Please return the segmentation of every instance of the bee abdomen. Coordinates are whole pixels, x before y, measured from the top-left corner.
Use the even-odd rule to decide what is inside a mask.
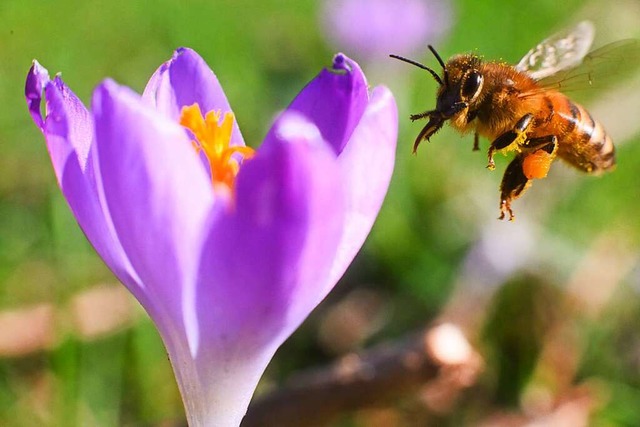
[[[580,105],[573,102],[565,97],[567,111],[558,111],[559,116],[565,119],[564,134],[560,139],[558,155],[572,165],[588,173],[600,173],[611,169],[615,164],[615,148],[611,139],[600,122],[594,119],[590,113]]]

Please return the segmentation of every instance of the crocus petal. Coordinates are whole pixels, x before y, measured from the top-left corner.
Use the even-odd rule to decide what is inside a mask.
[[[48,71],[37,62],[34,60],[31,68],[28,73],[25,88],[25,97],[27,101],[29,111],[36,125],[42,130],[44,126],[44,120],[41,114],[41,105],[42,95],[45,85],[50,81]]]
[[[397,109],[394,98],[388,89],[381,87],[375,88],[370,100],[365,77],[357,63],[341,53],[334,57],[334,72],[325,69],[303,89],[286,111],[298,111],[316,125],[338,154],[341,167],[342,185],[345,189],[347,214],[344,232],[335,262],[323,291],[325,296],[342,275],[361,247],[371,228],[386,194],[393,170],[397,137]]]
[[[27,77],[25,92],[34,121],[41,129],[46,139],[48,149],[59,185],[78,223],[98,253],[121,281],[140,299],[144,300],[141,283],[131,266],[110,224],[110,219],[100,197],[100,184],[98,174],[95,173],[93,157],[93,122],[89,113],[81,102],[59,77],[50,82],[47,71],[35,61]],[[42,118],[40,110],[43,90],[46,98],[46,115]]]
[[[183,107],[198,103],[203,112],[215,111],[228,112],[232,111],[225,94],[216,76],[202,58],[193,50],[186,48],[177,49],[172,58],[160,66],[152,76],[143,93],[143,98],[169,117],[177,122]],[[245,145],[237,123],[234,123],[231,141],[231,145]]]
[[[363,244],[371,229],[381,207],[390,182],[394,166],[398,127],[397,107],[392,93],[385,87],[379,86],[373,90],[369,104],[350,140],[338,159],[342,181],[346,197],[346,214],[344,232],[331,272],[328,277],[324,292],[328,293],[333,285],[343,274]]]
[[[198,311],[208,316],[218,313],[216,317],[226,319],[229,323],[224,327],[240,336],[257,333],[272,336],[265,319],[271,317],[282,320],[282,313],[291,309],[291,295],[300,291],[299,286],[304,285],[306,290],[298,299],[310,299],[317,303],[315,284],[320,281],[341,235],[344,215],[344,200],[336,158],[327,148],[316,127],[301,116],[289,113],[282,118],[257,152],[256,157],[243,165],[237,181],[237,199],[234,213],[221,218],[213,227],[202,254],[208,261],[201,261],[201,278],[211,274],[221,286],[207,287],[206,292],[215,292],[215,296],[204,298],[200,301],[217,301],[216,309]],[[301,269],[301,262],[309,263],[309,269]],[[242,307],[248,309],[238,311],[233,307]],[[238,286],[228,284],[237,282]],[[313,255],[312,259],[304,258]]]
[[[213,220],[209,239],[203,248],[196,310],[200,332],[200,345],[196,362],[205,392],[195,399],[204,399],[209,425],[237,425],[242,417],[259,378],[276,349],[323,298],[322,288],[342,231],[344,207],[335,155],[321,137],[317,128],[300,116],[289,114],[279,120],[277,126],[260,148],[254,158],[243,165],[237,180],[237,199],[234,211]]]
[[[337,54],[333,61],[333,70],[324,69],[303,89],[289,106],[287,110],[299,112],[318,127],[323,137],[333,148],[338,155],[342,151],[363,114],[368,102],[368,92],[366,78],[358,64],[342,54]]]
[[[25,89],[25,94],[31,115],[38,126],[46,136],[56,136],[63,139],[57,144],[49,144],[50,153],[59,184],[68,156],[74,154],[82,170],[86,170],[88,155],[93,139],[93,124],[91,116],[82,103],[64,83],[60,77],[56,76],[52,82],[49,78],[48,71],[35,60],[28,74]],[[44,91],[46,98],[46,115],[42,118],[41,109],[42,95]]]
[[[183,294],[193,287],[195,265],[200,255],[201,229],[214,201],[210,182],[202,168],[189,140],[180,126],[165,119],[145,104],[137,94],[108,80],[95,90],[92,104],[96,130],[96,141],[105,197],[115,228],[123,247],[140,278],[147,286],[147,294],[164,314],[154,319],[157,323],[169,316],[174,325],[182,325]]]

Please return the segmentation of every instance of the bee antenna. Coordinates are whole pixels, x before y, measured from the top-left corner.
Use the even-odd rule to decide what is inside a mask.
[[[428,67],[420,63],[398,55],[391,54],[390,57],[403,61],[418,67],[425,70],[429,72],[433,77],[441,86],[445,84],[443,82],[440,77],[435,71]],[[446,75],[446,69],[445,71],[445,77]]]
[[[429,50],[433,53],[436,58],[443,69],[443,73],[445,82],[445,86],[449,86],[449,76],[444,62],[440,56],[432,45],[428,45]]]

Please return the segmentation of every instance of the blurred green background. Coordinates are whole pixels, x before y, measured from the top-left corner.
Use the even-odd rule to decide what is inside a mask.
[[[459,325],[485,360],[479,379],[445,410],[419,395],[388,406],[383,412],[359,411],[341,417],[334,426],[419,425],[499,425],[499,414],[518,414],[527,420],[551,412],[580,393],[587,395],[588,426],[640,426],[640,180],[640,82],[638,73],[604,93],[592,93],[580,98],[616,141],[619,166],[614,173],[600,178],[584,176],[556,162],[548,179],[536,183],[514,206],[516,222],[498,222],[498,185],[508,160],[499,155],[497,172],[487,172],[485,155],[471,151],[472,136],[462,137],[446,129],[421,146],[418,156],[411,156],[411,144],[421,126],[408,120],[408,114],[434,108],[436,83],[422,71],[388,59],[371,59],[329,42],[321,25],[322,1],[285,2],[273,0],[141,1],[2,0],[0,7],[0,321],[0,426],[168,426],[180,424],[184,413],[166,355],[155,329],[133,298],[124,292],[85,240],[58,190],[42,137],[28,115],[23,94],[25,76],[34,57],[53,74],[59,71],[76,94],[87,103],[96,84],[109,76],[141,93],[150,74],[180,46],[190,46],[201,54],[220,78],[248,144],[257,147],[275,114],[340,50],[361,62],[373,85],[387,84],[396,94],[401,114],[396,169],[384,207],[363,250],[336,289],[276,355],[257,393],[265,392],[295,372],[330,362],[341,355],[398,337],[439,320]],[[468,51],[514,63],[539,41],[559,29],[585,18],[597,24],[596,46],[627,37],[640,38],[640,1],[588,2],[575,0],[501,1],[458,0],[451,3],[451,25],[436,46],[443,57]],[[425,48],[415,58],[438,69]]]

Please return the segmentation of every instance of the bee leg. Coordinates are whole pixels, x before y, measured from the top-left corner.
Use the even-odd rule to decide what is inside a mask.
[[[557,137],[554,135],[549,135],[543,137],[533,138],[526,141],[522,144],[522,147],[527,149],[527,151],[536,151],[540,149],[545,150],[548,154],[554,155],[557,149]]]
[[[541,179],[546,177],[556,156],[556,152],[558,148],[557,139],[556,135],[550,135],[542,137],[533,138],[521,145],[520,155],[524,158],[522,165],[524,175],[529,179]]]
[[[410,116],[410,120],[413,121],[429,117],[435,112],[433,110],[429,110],[422,113],[415,114],[411,114]]]
[[[488,152],[488,163],[487,167],[490,171],[495,169],[495,163],[493,158],[495,152],[506,148],[515,143],[518,144],[523,144],[526,140],[526,133],[533,121],[533,114],[529,113],[521,118],[516,124],[513,130],[507,131],[494,140],[491,145]]]
[[[501,193],[500,204],[500,208],[501,214],[499,218],[501,220],[505,218],[506,214],[509,214],[509,220],[513,221],[515,217],[511,208],[511,202],[521,196],[527,188],[531,185],[531,181],[524,175],[522,165],[524,156],[518,154],[508,166],[505,171],[500,188]]]
[[[441,116],[430,116],[430,121],[426,124],[418,135],[414,143],[413,150],[413,154],[416,154],[418,147],[423,140],[427,140],[428,141],[430,137],[442,128],[444,120]]]
[[[473,151],[479,151],[479,136],[477,132],[475,132],[474,135],[474,140]]]

